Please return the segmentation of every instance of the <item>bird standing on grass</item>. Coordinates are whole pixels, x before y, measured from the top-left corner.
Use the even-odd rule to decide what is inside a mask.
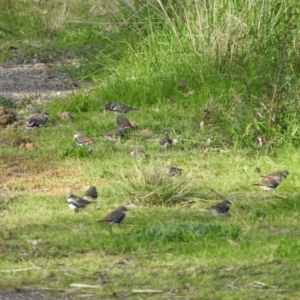
[[[119,128],[131,129],[135,128],[130,122],[127,118],[121,115],[118,115],[116,119],[117,124]]]
[[[257,184],[253,184],[257,186],[258,186],[262,189],[266,191],[269,191],[274,189],[279,186],[280,183],[281,182],[272,178],[270,178],[266,180]]]
[[[115,111],[116,112],[123,113],[127,113],[134,110],[139,110],[134,108],[133,108],[121,103],[113,102],[107,102],[105,105],[103,110]]]
[[[93,142],[95,141],[93,139],[88,137],[84,135],[80,132],[78,131],[74,131],[76,132],[73,132],[74,139],[77,145],[83,147],[81,146],[86,145]]]
[[[99,221],[100,222],[106,223],[112,225],[116,224],[120,224],[126,216],[127,208],[123,206],[120,206],[115,210],[106,216],[106,217]]]
[[[225,196],[218,192],[213,189],[209,189],[223,200],[219,203],[213,206],[209,209],[211,213],[215,216],[224,215],[222,216],[227,215],[230,209],[231,201],[227,200]]]
[[[187,86],[187,81],[185,80],[181,80],[178,84],[178,90],[184,90]]]
[[[127,132],[126,128],[118,128],[116,129],[115,129],[105,134],[104,133],[104,137],[110,140],[112,140],[119,136],[119,137],[123,137],[125,136]]]
[[[130,150],[130,154],[135,158],[148,158],[149,156],[149,154],[146,154],[144,150],[143,150],[139,148],[135,147]]]
[[[62,120],[66,120],[73,121],[74,120],[74,116],[69,112],[63,111],[59,111],[57,114],[57,116],[60,117],[58,118]]]
[[[286,178],[289,173],[288,170],[284,169],[285,170],[279,170],[272,173],[268,174],[262,177],[264,177],[268,179],[272,179],[278,182],[280,182],[285,178]]]
[[[227,199],[223,199],[221,202],[213,206],[209,209],[211,213],[215,216],[223,216],[227,215],[230,209],[231,202],[228,200]]]
[[[159,143],[162,147],[166,149],[167,147],[171,146],[173,142],[169,137],[168,135],[164,135],[160,141],[159,142]]]
[[[34,115],[34,117],[29,117],[26,121],[25,119],[26,128],[27,130],[31,130],[37,128],[43,127],[48,121],[49,114],[46,112],[41,112],[37,114],[36,112]]]
[[[92,203],[91,201],[84,199],[80,197],[76,196],[72,194],[69,194],[67,197],[67,202],[70,208],[74,210],[76,213],[83,209],[88,205]]]
[[[176,167],[172,167],[172,166],[168,168],[168,173],[170,176],[174,176],[178,175],[177,176],[181,174],[182,173],[182,169]]]
[[[96,199],[98,196],[97,190],[95,186],[91,186],[89,187],[88,187],[84,193],[84,198],[88,198],[89,197],[93,199]]]

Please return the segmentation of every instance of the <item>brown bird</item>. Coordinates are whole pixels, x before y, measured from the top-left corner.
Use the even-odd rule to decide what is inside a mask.
[[[67,120],[72,121],[74,120],[74,116],[69,112],[63,111],[61,111],[57,113],[57,116],[62,120]]]
[[[121,115],[118,115],[116,119],[117,124],[119,128],[123,128],[130,129],[135,128],[130,122],[127,118]]]
[[[99,221],[100,222],[101,222],[113,225],[116,224],[120,224],[126,216],[127,208],[123,206],[120,206],[115,210],[106,216],[106,217]]]
[[[90,143],[94,142],[94,140],[84,135],[80,132],[78,131],[74,131],[76,132],[73,132],[74,139],[77,145],[81,146],[86,145]]]
[[[172,146],[173,141],[170,139],[168,135],[164,135],[160,141],[159,142],[160,145],[164,148],[166,148],[170,146],[171,144]]]
[[[67,197],[67,202],[70,208],[73,209],[76,213],[83,209],[88,205],[92,203],[91,201],[84,199],[80,197],[78,197],[72,194],[69,194]]]
[[[148,158],[149,156],[149,155],[145,153],[145,151],[139,148],[135,147],[131,149],[130,154],[135,158]]]
[[[86,191],[84,193],[84,197],[89,197],[93,199],[96,199],[98,196],[97,190],[95,186],[91,186],[89,187],[88,187]]]
[[[285,178],[286,178],[289,173],[288,170],[284,169],[283,170],[279,170],[272,173],[268,174],[262,177],[264,177],[268,179],[272,179],[277,181],[280,182]]]
[[[104,137],[110,140],[112,140],[119,136],[120,137],[124,137],[126,135],[127,131],[127,129],[125,128],[119,128],[115,129],[105,134],[104,133]]]
[[[268,191],[272,190],[279,186],[280,182],[281,181],[278,181],[272,178],[270,178],[260,183],[256,184],[253,185],[259,186],[262,189]]]

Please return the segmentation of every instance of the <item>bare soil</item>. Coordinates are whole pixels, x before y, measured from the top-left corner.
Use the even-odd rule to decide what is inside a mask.
[[[18,101],[28,99],[36,103],[37,104],[44,100],[50,100],[56,97],[64,97],[75,89],[80,86],[73,80],[68,72],[68,68],[72,67],[76,62],[76,58],[72,54],[58,56],[56,57],[44,49],[34,48],[30,49],[30,50],[37,54],[32,55],[28,58],[22,54],[28,52],[28,49],[22,51],[11,47],[9,58],[7,61],[0,66],[0,98],[7,98],[13,101]]]
[[[25,288],[25,290],[13,291],[12,290],[0,291],[0,299],[3,300],[48,300],[53,299],[53,295],[50,294],[44,291],[38,290],[34,290],[30,289],[28,292]],[[67,297],[59,298],[55,297],[55,299],[60,300],[69,300],[70,298],[66,296]]]

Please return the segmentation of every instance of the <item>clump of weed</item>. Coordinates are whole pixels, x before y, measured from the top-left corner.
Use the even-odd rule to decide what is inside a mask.
[[[0,97],[0,106],[3,106],[7,108],[16,108],[16,106],[13,100],[9,98],[4,97]]]
[[[91,149],[87,147],[77,147],[73,146],[65,149],[57,149],[57,156],[61,158],[73,157],[74,158],[82,158],[89,157],[92,153],[92,149]]]
[[[192,202],[200,198],[201,198],[201,192],[198,186],[196,187],[187,181],[187,180],[184,176],[176,177],[171,177],[168,175],[167,170],[157,166],[148,166],[144,167],[136,167],[135,175],[130,178],[124,178],[123,183],[116,186],[117,192],[130,199],[132,203],[140,205],[165,205],[169,206],[187,202]]]

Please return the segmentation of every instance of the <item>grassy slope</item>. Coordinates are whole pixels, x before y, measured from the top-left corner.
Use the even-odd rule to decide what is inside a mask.
[[[161,299],[242,299],[299,298],[299,251],[298,232],[299,202],[297,164],[299,157],[298,151],[287,143],[284,148],[261,148],[238,149],[233,138],[227,139],[235,118],[229,119],[226,108],[242,99],[243,85],[238,81],[220,75],[208,62],[191,57],[189,52],[179,52],[174,35],[162,34],[156,42],[151,35],[136,47],[129,47],[120,63],[106,64],[106,72],[103,77],[95,79],[96,85],[92,90],[71,96],[64,100],[46,104],[41,108],[50,112],[51,120],[46,128],[30,133],[9,128],[1,132],[0,173],[1,190],[0,201],[0,258],[0,286],[7,288],[32,287],[49,289],[55,291],[62,289],[73,297],[87,295],[92,299],[119,297]],[[145,193],[140,187],[141,197],[135,198],[117,187],[124,185],[130,188],[132,181],[142,186],[145,178],[141,176],[141,171],[161,173],[170,165],[175,165],[184,169],[182,178],[172,178],[171,182],[183,181],[182,188],[187,186],[198,195],[196,201],[183,205],[171,206],[147,206],[141,201]],[[141,109],[127,116],[139,128],[125,139],[112,143],[103,139],[102,135],[115,127],[116,114],[100,112],[106,100],[121,101]],[[67,188],[80,195],[86,185],[96,185],[101,198],[82,213],[74,214],[66,205]],[[286,167],[290,173],[277,190],[267,193],[252,185],[260,180],[260,175]],[[121,226],[111,228],[95,222],[119,205],[133,203],[140,203],[131,210]],[[213,218],[205,209],[220,200],[210,191],[211,187],[224,194],[233,202],[230,216],[226,218]],[[71,133],[77,129],[95,139],[92,155],[74,145]],[[157,144],[161,133],[149,136],[167,127],[172,138],[178,139],[178,144],[166,151]],[[20,136],[30,136],[37,149],[24,152],[13,145],[13,140]],[[196,239],[195,233],[181,228],[183,224],[193,227],[203,224],[221,226],[208,228],[208,235]],[[133,146],[141,146],[151,155],[149,160],[136,161],[131,158],[129,152]],[[56,112],[66,109],[75,115],[74,124],[57,120]],[[196,129],[207,104],[212,112],[212,121],[206,121],[203,130]],[[130,294],[135,289],[147,289],[162,290],[161,294]],[[177,85],[181,79],[188,79],[187,91],[178,91]],[[77,288],[69,285],[75,283],[93,285],[99,288]],[[74,36],[70,34],[64,38],[71,46]],[[90,73],[103,62],[92,62]],[[243,114],[237,105],[236,114],[238,121]],[[79,31],[79,36],[85,38],[85,30]],[[205,145],[208,138],[212,139],[211,146]],[[249,83],[255,77],[249,73]],[[257,94],[253,93],[251,100],[256,99]]]

